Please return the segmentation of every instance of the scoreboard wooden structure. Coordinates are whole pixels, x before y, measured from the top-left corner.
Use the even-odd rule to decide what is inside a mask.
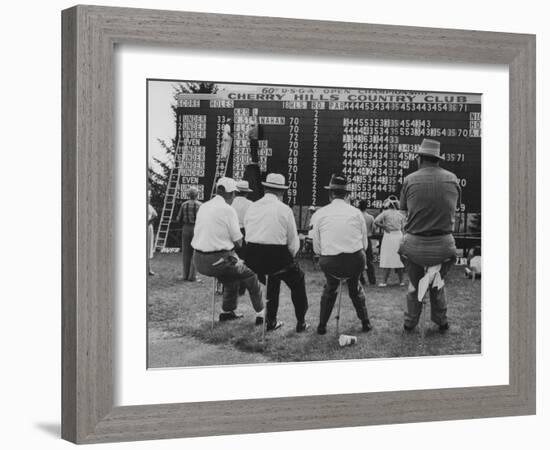
[[[177,141],[176,164],[178,171],[177,201],[184,200],[188,187],[197,186],[201,200],[208,199],[214,182],[221,175],[217,172],[224,125],[231,118],[235,124],[233,146],[226,175],[241,180],[247,165],[251,162],[248,130],[252,121],[258,121],[262,132],[258,142],[261,173],[274,172],[283,174],[290,186],[285,201],[297,211],[298,226],[304,226],[302,211],[311,206],[323,206],[329,201],[324,187],[333,172],[343,172],[349,179],[353,190],[351,196],[353,204],[366,199],[369,209],[378,210],[387,196],[399,194],[404,177],[416,169],[415,153],[424,137],[440,141],[444,160],[441,166],[457,174],[462,190],[459,211],[466,219],[467,213],[481,213],[481,94],[365,89],[229,84],[218,84],[214,94],[180,94],[177,99]]]
[[[444,159],[442,166],[458,175],[462,189],[461,210],[480,213],[481,199],[481,95],[473,94],[278,86],[223,85],[216,94],[179,94],[177,106],[177,140],[181,148],[180,197],[184,197],[187,186],[197,186],[202,197],[208,196],[215,178],[224,124],[231,118],[234,122],[234,142],[226,174],[236,179],[242,178],[245,166],[250,162],[250,146],[247,133],[251,121],[258,120],[262,128],[262,137],[259,142],[260,165],[262,172],[282,172],[290,185],[287,198],[288,205],[314,206],[326,204],[327,200],[323,186],[327,184],[331,173],[342,172],[347,175],[353,187],[352,201],[366,200],[370,208],[378,209],[390,194],[398,195],[405,176],[416,169],[414,154],[424,137],[440,140]]]

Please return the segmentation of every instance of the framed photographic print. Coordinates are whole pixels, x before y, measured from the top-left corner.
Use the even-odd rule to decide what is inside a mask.
[[[63,11],[63,438],[80,443],[211,435],[526,414],[535,412],[535,177],[535,37],[527,35],[83,6]]]

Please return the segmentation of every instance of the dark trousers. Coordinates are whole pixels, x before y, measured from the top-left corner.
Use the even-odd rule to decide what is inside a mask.
[[[264,308],[262,297],[261,288],[255,273],[236,257],[235,251],[223,251],[212,253],[203,253],[196,251],[194,253],[194,262],[198,272],[204,275],[217,278],[224,285],[223,296],[222,310],[226,312],[233,311],[237,308],[238,296],[238,291],[241,281],[245,284],[246,289],[248,290],[253,307],[256,312],[260,312]]]
[[[305,285],[305,278],[304,273],[291,255],[286,245],[274,245],[251,243],[247,243],[246,260],[247,265],[257,274],[261,281],[263,276],[267,276],[266,311],[266,320],[268,325],[276,323],[279,303],[280,285],[282,280],[288,286],[291,292],[291,299],[293,303],[296,317],[298,322],[303,322],[308,308],[308,303]]]
[[[306,290],[304,273],[300,268],[296,263],[282,273],[267,276],[267,289],[266,298],[267,300],[266,309],[267,324],[275,324],[277,320],[277,315],[279,303],[280,286],[282,281],[287,285],[291,292],[291,299],[294,307],[296,319],[298,323],[304,322],[306,313],[308,308],[308,303]]]
[[[369,237],[369,246],[366,252],[366,271],[369,284],[374,285],[376,284],[376,279],[374,263],[374,257],[373,253],[372,242]],[[360,278],[361,285],[366,283],[363,272],[362,271]]]
[[[196,273],[192,258],[193,258],[193,249],[191,245],[192,240],[194,235],[194,225],[190,224],[184,224],[182,231],[182,247],[183,269],[183,280],[194,281],[196,280]]]
[[[366,251],[366,266],[367,276],[370,284],[372,285],[376,284],[376,279],[374,263],[373,246],[372,240],[369,237],[369,246],[367,250]]]
[[[348,293],[356,312],[358,318],[363,322],[369,321],[364,292],[359,282],[359,279],[365,267],[366,261],[365,252],[362,250],[351,254],[342,254],[331,256],[320,256],[320,265],[326,277],[326,283],[321,297],[320,314],[320,318],[319,323],[325,326],[329,319],[336,301],[339,284],[339,278],[347,278]]]
[[[240,248],[235,248],[235,251],[237,255],[240,259],[245,260],[246,243],[245,238],[245,230],[246,229],[242,228],[240,230],[243,236],[242,244]],[[244,295],[246,291],[246,287],[244,282],[242,281],[241,281],[238,292],[239,297],[240,296]]]
[[[405,325],[409,328],[413,328],[418,324],[424,303],[419,302],[417,294],[418,285],[420,280],[425,274],[423,266],[414,263],[408,259],[407,264],[407,270],[409,278],[409,288],[407,294],[407,310],[405,313]],[[434,288],[429,288],[430,304],[431,320],[440,326],[447,324],[447,306],[445,286],[440,289]],[[446,262],[441,265],[440,274],[443,280],[451,268],[454,264],[454,259]]]

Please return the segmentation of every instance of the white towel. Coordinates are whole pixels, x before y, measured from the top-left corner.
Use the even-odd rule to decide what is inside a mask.
[[[418,301],[422,302],[427,290],[431,286],[440,289],[445,285],[444,281],[441,277],[440,271],[441,267],[441,264],[428,267],[424,276],[420,280],[418,284]]]

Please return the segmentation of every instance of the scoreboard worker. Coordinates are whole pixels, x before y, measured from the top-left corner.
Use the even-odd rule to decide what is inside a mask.
[[[263,183],[265,193],[263,197],[252,204],[247,211],[244,221],[247,239],[246,264],[260,276],[267,276],[266,313],[266,327],[269,332],[279,328],[284,324],[277,320],[281,280],[289,287],[297,321],[296,332],[304,332],[308,327],[305,317],[308,306],[304,272],[300,268],[295,258],[300,246],[300,242],[293,212],[289,206],[282,202],[283,196],[288,187],[282,174],[269,173]]]
[[[365,295],[359,281],[366,264],[366,251],[369,245],[366,223],[361,211],[346,202],[350,191],[345,176],[340,174],[334,174],[331,178],[329,185],[325,187],[329,192],[330,204],[316,211],[313,232],[313,244],[315,253],[320,255],[319,264],[326,277],[326,283],[321,297],[320,316],[317,334],[326,334],[326,327],[336,300],[339,283],[339,278],[347,278],[348,292],[358,317],[362,323],[362,331],[367,332],[372,329],[368,315],[366,305]]]
[[[195,251],[193,260],[198,272],[204,275],[217,278],[224,286],[223,294],[222,311],[219,317],[220,321],[239,319],[243,315],[236,313],[239,286],[242,281],[248,291],[253,307],[256,312],[256,324],[263,324],[263,303],[261,289],[257,276],[236,255],[235,248],[240,246],[242,242],[242,235],[239,228],[237,214],[234,209],[230,206],[237,190],[236,182],[232,178],[222,177],[217,183],[216,197],[202,204],[198,211],[196,220],[194,237],[191,244]]]
[[[441,332],[448,331],[447,307],[444,278],[456,260],[456,250],[453,232],[457,202],[460,196],[460,188],[456,175],[440,167],[440,142],[429,139],[424,139],[417,154],[418,170],[405,177],[401,193],[400,209],[408,212],[405,228],[405,234],[399,252],[408,262],[409,286],[407,296],[407,309],[405,313],[404,329],[411,332],[418,323],[423,304],[418,300],[419,281],[425,277],[435,277],[438,282],[429,287],[431,310],[431,320],[437,324]],[[428,278],[424,282],[433,281]]]

